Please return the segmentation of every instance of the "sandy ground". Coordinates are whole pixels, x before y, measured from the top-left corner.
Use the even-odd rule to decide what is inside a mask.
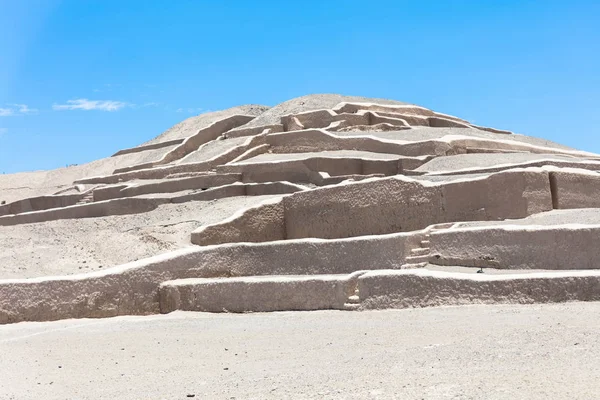
[[[27,278],[50,275],[64,275],[91,271],[113,266],[170,251],[190,245],[190,233],[202,225],[217,222],[228,217],[241,208],[248,207],[272,196],[252,196],[250,197],[233,197],[210,201],[198,201],[179,204],[165,204],[150,212],[139,214],[70,220],[59,220],[47,222],[12,226],[0,226],[0,279],[11,278]]]
[[[335,311],[238,314],[177,313],[159,316],[29,323],[0,326],[0,399],[38,399],[275,399],[595,399],[600,391],[600,319],[592,317],[600,313],[600,303],[569,303],[555,305],[475,306],[360,312]]]

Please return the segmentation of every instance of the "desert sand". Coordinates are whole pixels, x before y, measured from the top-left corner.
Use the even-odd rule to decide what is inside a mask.
[[[239,207],[246,207],[256,204],[271,196],[254,196],[250,197],[233,197],[204,202],[200,201],[178,204],[165,204],[152,211],[146,213],[73,220],[61,220],[12,226],[0,226],[0,262],[3,278],[28,278],[52,275],[66,275],[92,271],[111,267],[191,245],[188,232],[206,224],[217,222],[231,216]]]
[[[331,311],[236,314],[175,313],[161,316],[56,321],[48,323],[22,323],[0,327],[0,391],[3,399],[26,400],[43,398],[49,400],[71,398],[96,400],[181,399],[408,399],[592,399],[600,390],[598,319],[589,317],[600,313],[599,303],[570,303],[551,305],[471,306],[360,312]]]

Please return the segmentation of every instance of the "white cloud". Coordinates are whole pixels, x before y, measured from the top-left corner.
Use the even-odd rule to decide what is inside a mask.
[[[110,100],[99,100],[77,99],[72,100],[68,100],[66,104],[54,104],[53,107],[54,110],[87,110],[85,111],[93,110],[110,111],[108,112],[117,111],[128,106],[132,106],[132,104],[127,103],[118,101]]]
[[[17,113],[20,114],[27,114],[36,113],[39,111],[36,109],[29,108],[29,106],[25,104],[12,104],[10,105],[17,108]]]
[[[23,115],[33,114],[38,112],[38,110],[30,108],[27,104],[9,104],[4,108],[0,108],[0,117],[16,116]]]

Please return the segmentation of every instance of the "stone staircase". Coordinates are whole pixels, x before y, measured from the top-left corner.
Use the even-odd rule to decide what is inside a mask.
[[[430,240],[430,233],[428,230],[425,234],[423,239],[419,243],[419,247],[412,248],[409,254],[405,259],[405,263],[402,268],[404,269],[417,268],[423,267],[428,262],[430,255],[430,246],[429,248]]]
[[[420,242],[418,247],[411,249],[410,255],[405,258],[406,263],[403,267],[403,269],[417,268],[423,266],[428,263],[431,255],[430,242],[431,233],[437,231],[450,228],[455,224],[453,223],[444,223],[431,226],[429,230],[424,234],[424,238]]]
[[[102,188],[107,185],[101,184],[99,184],[89,188],[84,194],[84,196],[75,204],[77,205],[81,205],[88,204],[94,202],[94,190]],[[82,192],[84,186],[82,184]]]
[[[344,304],[344,310],[346,310],[350,311],[358,309],[360,306],[361,299],[360,298],[357,286],[353,295],[349,296],[347,300]]]
[[[76,205],[80,205],[92,203],[94,201],[94,197],[93,190],[94,189],[90,190],[76,203]]]

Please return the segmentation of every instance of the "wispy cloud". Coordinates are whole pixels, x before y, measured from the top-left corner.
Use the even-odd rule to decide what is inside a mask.
[[[68,104],[54,104],[52,108],[55,110],[83,110],[87,111],[91,110],[110,111],[108,112],[117,111],[128,106],[132,106],[134,105],[125,102],[110,100],[99,100],[77,99],[72,100],[68,100],[66,103]]]
[[[1,137],[8,132],[8,129],[6,128],[0,128],[0,137]]]
[[[23,104],[12,104],[10,105],[17,108],[17,113],[20,114],[28,114],[37,113],[38,111],[37,109],[33,109],[28,106],[29,105]]]
[[[9,104],[4,107],[0,109],[0,117],[19,116],[37,113],[39,110],[31,108],[25,104]]]

